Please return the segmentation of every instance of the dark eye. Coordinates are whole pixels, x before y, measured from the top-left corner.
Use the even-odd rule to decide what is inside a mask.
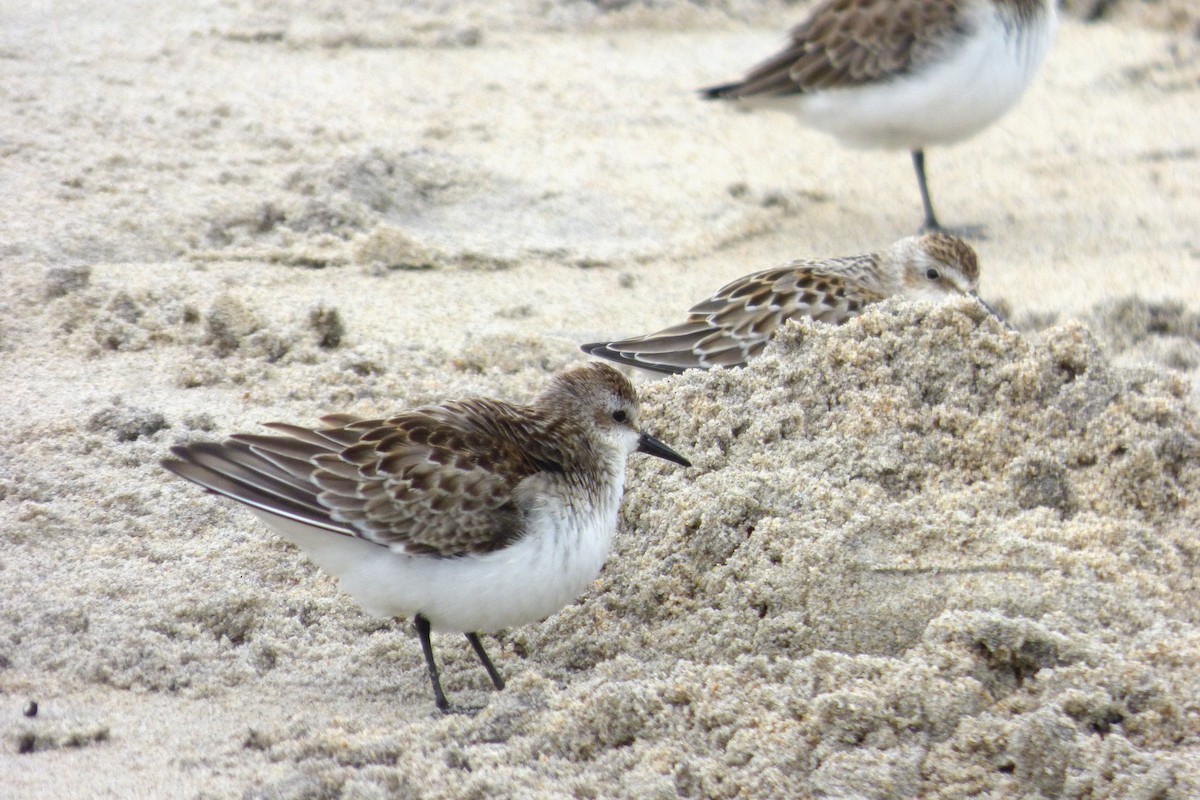
[[[938,270],[934,268],[929,268],[925,273],[928,280],[935,281],[940,278],[940,274]]]
[[[621,408],[612,413],[612,419],[617,423],[622,424],[626,422],[628,418],[627,412]]]

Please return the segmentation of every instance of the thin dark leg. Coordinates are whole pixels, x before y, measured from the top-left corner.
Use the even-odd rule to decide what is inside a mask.
[[[465,635],[485,669],[488,673],[496,689],[501,691],[505,686],[505,682],[494,665],[493,665],[476,633],[467,633]]]
[[[434,659],[430,635],[430,623],[424,616],[417,614],[413,620],[416,627],[424,654],[431,681],[437,707],[443,712],[449,712],[451,708],[443,692],[440,682],[437,667]]]
[[[923,206],[925,219],[921,232],[926,233],[938,232],[944,230],[938,221],[931,203],[927,183],[924,154],[923,150],[914,150],[911,154],[914,168],[917,178]]]

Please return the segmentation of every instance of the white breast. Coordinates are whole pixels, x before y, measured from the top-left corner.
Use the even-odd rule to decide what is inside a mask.
[[[339,578],[340,586],[369,613],[377,616],[408,618],[420,612],[436,630],[486,633],[543,619],[575,600],[595,580],[609,552],[623,488],[623,463],[598,498],[573,504],[554,493],[541,496],[541,502],[527,511],[528,531],[510,547],[488,553],[452,558],[401,555],[381,546],[255,511],[278,534],[300,547],[322,569]]]

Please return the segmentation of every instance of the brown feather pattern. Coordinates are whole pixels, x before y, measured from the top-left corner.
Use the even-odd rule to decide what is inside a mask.
[[[654,333],[615,341],[584,344],[581,349],[590,354],[621,363],[664,372],[681,372],[687,369],[740,366],[761,353],[770,337],[789,319],[805,317],[836,325],[862,312],[865,306],[891,296],[911,292],[919,296],[960,295],[974,292],[979,273],[975,252],[962,239],[938,232],[901,240],[886,251],[842,258],[799,260],[741,277],[723,286],[711,297],[690,307],[686,321]],[[939,277],[932,282],[927,277],[929,267],[936,267]]]
[[[759,95],[786,95],[862,86],[904,74],[938,58],[955,45],[958,37],[967,33],[962,12],[964,4],[955,0],[927,0],[919,4],[898,4],[891,0],[826,0],[816,7],[808,18],[791,31],[788,45],[780,52],[753,68],[742,81],[704,90],[708,98],[741,98]]]
[[[356,536],[413,555],[457,556],[502,548],[523,531],[523,513],[514,499],[514,489],[525,478],[548,468],[561,472],[560,457],[547,417],[539,410],[485,399],[471,399],[417,409],[389,419],[369,420],[340,414],[322,419],[329,426],[311,429],[276,422],[269,426],[281,435],[235,435],[223,444],[203,442],[173,449],[179,461],[169,462],[173,471],[263,510],[276,511],[339,533]]]
[[[580,503],[591,503],[603,488],[595,466],[603,462],[585,428],[593,421],[579,416],[597,412],[596,396],[615,396],[628,412],[630,426],[636,422],[637,398],[631,383],[610,366],[593,362],[557,375],[549,388],[528,407],[484,398],[442,402],[385,419],[366,419],[347,414],[326,415],[322,427],[309,428],[285,423],[268,423],[274,435],[236,434],[223,443],[199,442],[171,449],[176,458],[163,461],[164,467],[207,488],[261,510],[341,534],[353,536],[411,555],[454,557],[497,550],[511,543],[525,531],[524,481],[540,475],[582,490]]]

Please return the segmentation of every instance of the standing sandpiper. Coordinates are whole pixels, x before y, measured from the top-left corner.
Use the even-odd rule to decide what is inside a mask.
[[[299,547],[371,615],[415,618],[438,709],[451,710],[441,687],[430,639],[431,629],[464,633],[497,689],[505,685],[477,635],[540,620],[572,602],[594,581],[609,553],[623,491],[626,457],[633,452],[647,453],[690,467],[686,459],[638,427],[639,400],[629,381],[609,365],[592,363],[561,372],[529,407],[483,398],[444,402],[375,421],[339,413],[322,419],[325,427],[310,428],[278,423],[267,425],[280,435],[234,435],[224,443],[202,442],[172,448],[173,458],[161,462],[169,471],[250,507],[273,531]]]
[[[789,46],[751,70],[743,80],[702,90],[704,98],[742,100],[753,106],[773,107],[796,114],[805,124],[831,134],[849,146],[863,148],[908,149],[911,153],[924,209],[923,233],[942,230],[928,194],[923,150],[929,146],[954,143],[975,135],[1007,112],[1022,95],[1049,50],[1056,26],[1056,0],[824,0],[791,32]]]

